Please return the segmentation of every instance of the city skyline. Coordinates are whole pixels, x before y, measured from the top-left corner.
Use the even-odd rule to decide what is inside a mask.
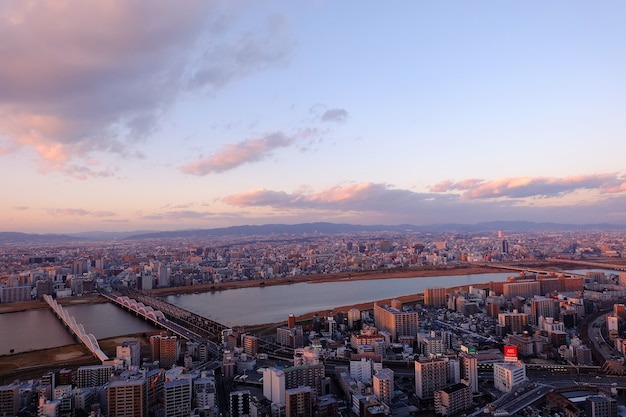
[[[5,58],[0,73],[0,172],[5,179],[0,210],[0,232],[65,233],[99,230],[107,231],[200,229],[247,225],[323,222],[362,224],[431,224],[521,220],[577,224],[626,223],[626,174],[619,150],[623,149],[626,58],[626,30],[621,21],[626,5],[613,1],[598,5],[584,2],[464,3],[406,3],[391,5],[317,1],[234,2],[189,1],[181,5],[170,2],[7,2],[0,7],[0,50]]]

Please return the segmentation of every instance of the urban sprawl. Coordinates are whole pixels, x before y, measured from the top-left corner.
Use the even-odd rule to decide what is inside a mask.
[[[91,356],[91,363],[77,366],[59,361],[29,370],[42,372],[36,377],[19,377],[19,370],[2,367],[19,355],[42,355],[44,351],[11,352],[0,357],[0,416],[89,416],[332,417],[442,416],[613,417],[625,413],[626,369],[624,362],[626,341],[626,269],[624,232],[504,232],[474,233],[372,233],[333,235],[285,235],[200,239],[155,239],[37,244],[14,243],[0,246],[0,319],[32,308],[48,308]],[[162,292],[213,291],[245,284],[262,285],[286,279],[344,276],[377,278],[382,286],[386,274],[463,269],[470,273],[473,267],[511,273],[507,280],[454,288],[431,285],[410,301],[373,302],[369,307],[303,317],[289,316],[279,325],[251,328],[226,326],[163,301]],[[145,320],[155,328],[151,333],[128,338],[106,349],[63,307],[76,300],[111,303]]]

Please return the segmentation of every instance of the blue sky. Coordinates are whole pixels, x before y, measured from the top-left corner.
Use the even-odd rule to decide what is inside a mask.
[[[510,2],[484,1],[417,2],[307,1],[147,1],[39,1],[6,1],[0,7],[0,159],[0,173],[5,180],[0,205],[0,230],[34,232],[169,230],[255,224],[324,221],[376,224],[472,223],[493,220],[522,220],[578,223],[626,223],[626,179],[623,156],[626,127],[626,29],[622,21],[626,7],[622,2],[540,1]]]

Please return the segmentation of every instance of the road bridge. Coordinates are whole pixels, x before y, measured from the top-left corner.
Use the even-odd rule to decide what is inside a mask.
[[[230,327],[222,324],[167,302],[159,298],[154,297],[138,291],[130,290],[124,290],[124,294],[144,304],[144,305],[153,307],[153,309],[161,311],[167,319],[184,327],[208,339],[220,343],[223,331]]]
[[[219,343],[215,343],[216,335],[208,332],[188,319],[188,316],[195,314],[183,309],[157,299],[156,300],[166,304],[167,308],[165,312],[161,310],[155,310],[153,306],[137,300],[126,295],[118,295],[107,293],[100,294],[118,306],[141,317],[145,320],[178,336],[184,339],[200,343],[206,344],[213,355],[217,357],[221,355],[221,349]],[[152,297],[142,297],[142,300],[150,302]],[[153,304],[162,304],[155,301]],[[175,307],[173,309],[167,306]]]
[[[544,277],[555,278],[559,276],[563,276],[567,278],[572,278],[585,277],[585,275],[568,272],[560,271],[558,272],[554,271],[550,271],[533,268],[516,266],[503,264],[485,264],[485,266],[498,269],[504,270],[517,271],[521,273],[532,273],[537,274],[538,277]]]
[[[50,307],[57,317],[62,321],[72,334],[76,336],[98,359],[104,363],[106,361],[110,359],[100,348],[97,340],[93,334],[87,334],[82,324],[77,323],[76,319],[60,306],[51,296],[47,294],[43,296],[44,300]]]

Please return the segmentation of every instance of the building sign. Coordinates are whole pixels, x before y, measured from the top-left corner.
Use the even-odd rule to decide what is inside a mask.
[[[517,346],[504,346],[504,360],[508,362],[511,361],[517,361],[518,359],[518,351]]]

